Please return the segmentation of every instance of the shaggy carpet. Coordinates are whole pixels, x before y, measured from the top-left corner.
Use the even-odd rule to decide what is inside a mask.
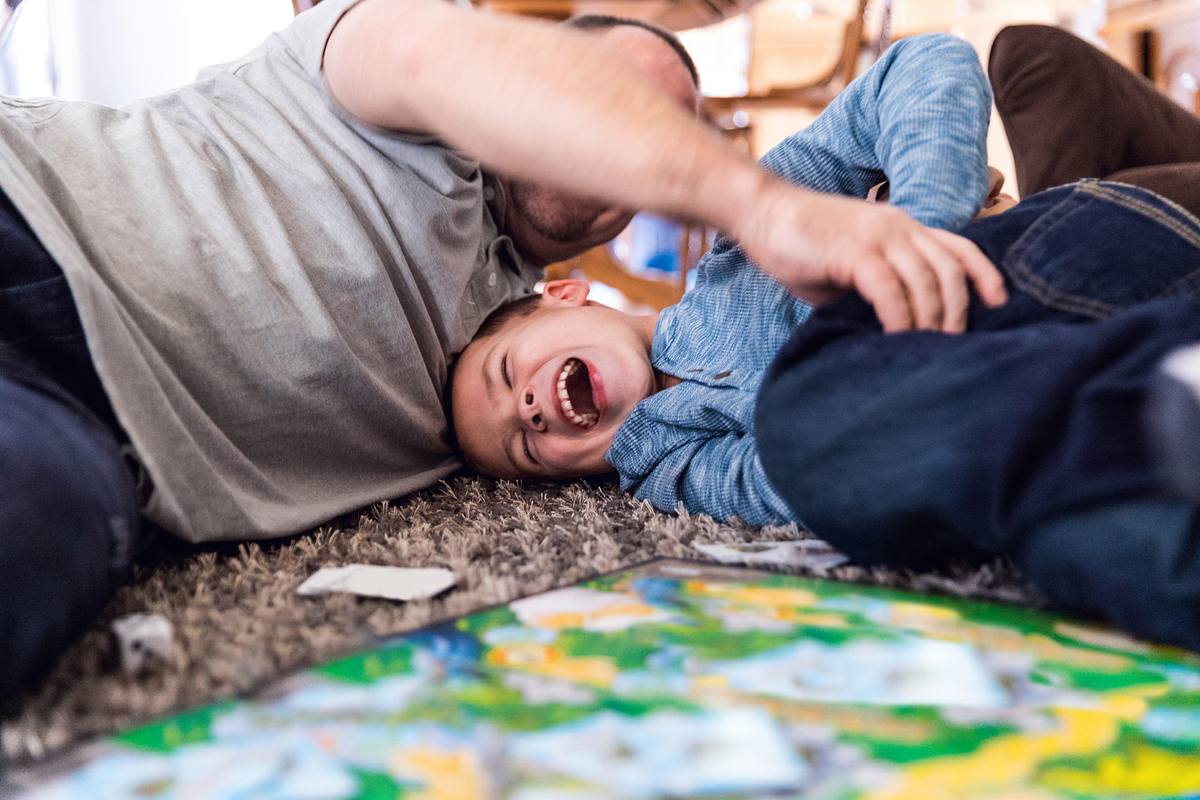
[[[794,527],[756,530],[693,516],[663,514],[617,491],[612,484],[579,482],[563,486],[498,483],[476,478],[458,478],[394,504],[381,503],[344,527],[328,527],[281,542],[192,551],[166,540],[153,547],[129,584],[117,592],[102,616],[33,691],[13,704],[0,725],[0,755],[11,762],[33,761],[81,740],[256,688],[280,675],[368,644],[372,639],[661,556],[702,559],[692,545],[803,538]],[[353,562],[406,566],[444,566],[457,573],[458,587],[435,600],[403,604],[344,595],[298,596],[295,588],[317,568]],[[1012,602],[1036,603],[1010,564],[997,562],[930,574],[849,566],[788,571]],[[177,637],[170,661],[134,678],[118,670],[109,626],[115,617],[136,612],[160,612],[173,623]]]

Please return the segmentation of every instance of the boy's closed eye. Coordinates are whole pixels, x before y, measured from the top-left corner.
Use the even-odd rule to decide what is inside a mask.
[[[648,359],[655,318],[630,315],[587,301],[587,283],[572,280],[549,282],[540,302],[520,301],[490,318],[456,363],[451,382],[451,411],[459,444],[468,461],[480,471],[500,477],[570,477],[611,471],[603,456],[631,408],[655,390],[655,376]]]

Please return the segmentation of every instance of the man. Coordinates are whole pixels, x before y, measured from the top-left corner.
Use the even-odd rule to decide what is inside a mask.
[[[728,231],[786,286],[812,293],[854,287],[872,302],[890,329],[924,326],[961,331],[966,304],[965,272],[993,269],[972,245],[926,229],[895,209],[810,193],[773,178],[695,121],[695,78],[662,32],[617,23],[582,32],[464,11],[433,0],[327,0],[241,60],[202,72],[193,85],[119,109],[53,101],[0,99],[0,469],[0,697],[12,697],[95,614],[128,568],[148,522],[191,540],[270,537],[301,531],[339,513],[426,486],[456,468],[440,403],[447,363],[494,308],[529,290],[545,262],[572,255],[614,236],[635,207],[696,219]]]

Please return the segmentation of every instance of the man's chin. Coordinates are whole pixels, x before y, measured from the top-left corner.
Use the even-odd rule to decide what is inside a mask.
[[[584,253],[602,242],[594,242],[589,239],[584,239],[566,242],[556,241],[532,231],[519,232],[514,229],[511,234],[519,251],[531,260],[542,265],[569,260]]]

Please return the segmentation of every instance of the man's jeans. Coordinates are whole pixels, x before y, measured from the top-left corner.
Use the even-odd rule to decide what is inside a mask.
[[[121,434],[92,365],[73,301],[63,275],[8,200],[0,192],[0,708],[12,702],[95,617],[129,568],[138,528],[134,480],[123,459]]]
[[[883,335],[868,305],[850,296],[819,309],[780,352],[760,391],[756,433],[765,470],[776,489],[811,529],[861,562],[929,567],[959,558],[1007,553],[1060,608],[1098,616],[1138,634],[1200,649],[1200,508],[1171,495],[1142,417],[1148,389],[1165,354],[1200,337],[1200,221],[1144,189],[1092,181],[1042,192],[1000,216],[973,223],[963,230],[1005,273],[1011,298],[1006,306],[990,310],[973,300],[969,333],[957,336],[926,332]]]

